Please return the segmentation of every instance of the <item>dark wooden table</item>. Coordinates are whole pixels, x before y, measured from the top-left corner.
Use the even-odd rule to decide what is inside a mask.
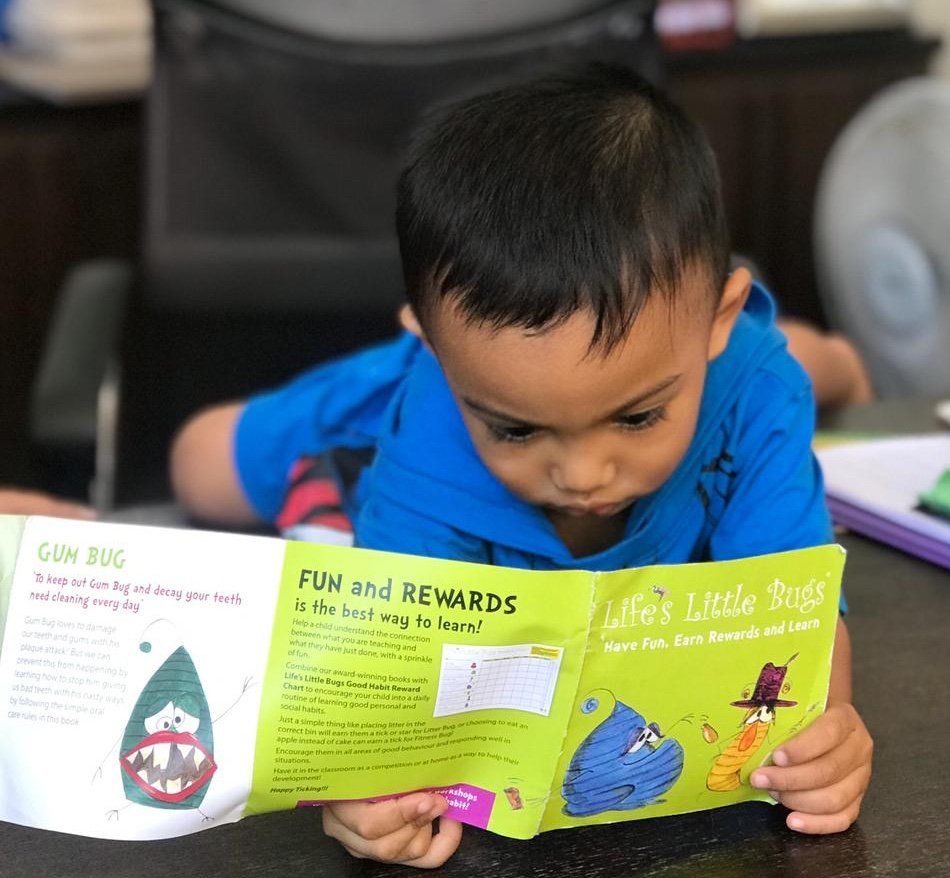
[[[847,620],[854,640],[856,700],[876,742],[874,779],[858,823],[846,833],[825,837],[801,837],[784,828],[784,808],[753,803],[689,815],[551,832],[524,843],[467,828],[459,851],[437,874],[469,876],[702,876],[706,878],[813,878],[950,875],[950,825],[945,797],[950,768],[947,748],[950,713],[950,576],[945,570],[850,534],[841,538],[847,549],[846,586],[851,610]],[[115,842],[76,837],[0,824],[0,874],[6,878],[86,878],[169,878],[183,874],[200,878],[251,876],[390,876],[420,874],[415,870],[354,860],[321,834],[319,812],[306,810],[254,817],[184,838],[155,842]],[[904,429],[929,423],[919,406]],[[842,426],[871,426],[866,420]]]

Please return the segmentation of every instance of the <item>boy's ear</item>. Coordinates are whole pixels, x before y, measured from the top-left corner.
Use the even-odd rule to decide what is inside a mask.
[[[707,358],[710,362],[717,357],[725,350],[735,323],[744,307],[751,289],[752,277],[747,268],[741,267],[733,271],[726,280],[712,323]]]
[[[412,307],[408,304],[404,304],[399,311],[399,323],[404,329],[419,338],[425,346],[431,350],[431,346],[425,333]]]

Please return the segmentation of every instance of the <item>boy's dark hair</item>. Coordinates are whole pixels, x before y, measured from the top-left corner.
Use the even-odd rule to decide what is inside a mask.
[[[608,350],[623,339],[653,289],[672,297],[687,267],[708,267],[713,297],[717,297],[728,270],[728,240],[715,159],[704,136],[676,105],[627,68],[595,64],[474,97],[432,111],[418,130],[398,184],[396,222],[409,301],[423,326],[435,302],[449,295],[469,320],[498,328],[512,325],[535,331],[553,326],[586,307],[597,317],[591,346]]]

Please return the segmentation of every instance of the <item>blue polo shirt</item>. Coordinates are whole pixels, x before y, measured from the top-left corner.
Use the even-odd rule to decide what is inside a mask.
[[[301,456],[325,453],[335,448],[374,449],[374,460],[343,493],[343,506],[354,527],[357,546],[521,568],[611,570],[652,564],[731,559],[827,543],[833,541],[820,470],[811,449],[815,413],[809,378],[787,351],[784,338],[774,325],[775,307],[767,291],[755,284],[724,352],[709,365],[695,436],[681,462],[662,488],[633,504],[622,540],[598,553],[574,558],[542,511],[516,497],[489,472],[475,450],[437,360],[410,335],[311,370],[286,387],[250,399],[237,425],[234,450],[237,471],[248,500],[264,520],[275,521],[282,507],[292,466]]]

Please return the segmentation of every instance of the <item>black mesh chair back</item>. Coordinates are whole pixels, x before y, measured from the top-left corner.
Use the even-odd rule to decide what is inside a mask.
[[[174,427],[200,405],[258,390],[322,359],[393,332],[403,289],[393,228],[394,186],[406,137],[425,108],[434,102],[489,89],[555,65],[595,59],[627,64],[656,79],[660,58],[652,27],[653,0],[537,0],[478,3],[479,16],[433,21],[431,1],[399,0],[349,4],[258,0],[230,0],[230,6],[185,0],[158,0],[156,7],[156,68],[147,114],[147,209],[141,282],[134,298],[123,359],[123,397],[119,436],[117,501],[153,500],[165,493],[164,460]],[[361,13],[347,29],[342,7]],[[386,41],[386,13],[395,36]],[[372,4],[382,10],[377,17],[365,14]]]

